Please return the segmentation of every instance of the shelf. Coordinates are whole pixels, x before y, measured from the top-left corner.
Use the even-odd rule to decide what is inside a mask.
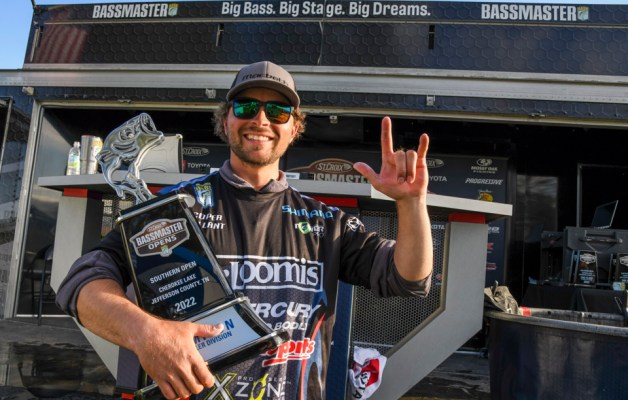
[[[431,212],[445,213],[449,214],[454,212],[465,213],[480,213],[486,216],[487,222],[506,216],[512,216],[512,205],[448,196],[439,195],[429,193],[426,201]],[[393,201],[376,190],[369,184],[307,180],[289,179],[290,185],[303,193],[336,196],[348,196],[365,197],[385,201]],[[39,186],[61,191],[67,188],[82,188],[105,193],[114,193],[113,189],[106,183],[102,174],[92,175],[58,176],[40,177],[37,182]],[[141,176],[148,186],[167,186],[177,184],[182,181],[202,176],[198,174],[159,173],[143,172]],[[113,175],[114,180],[122,180],[125,171],[116,171]]]

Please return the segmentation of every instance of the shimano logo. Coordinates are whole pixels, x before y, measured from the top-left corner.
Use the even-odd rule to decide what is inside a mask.
[[[262,257],[244,256],[241,260],[231,260],[224,271],[230,283],[233,290],[252,289],[261,289],[268,290],[289,288],[311,292],[319,292],[323,291],[322,280],[325,265],[319,262],[291,257]]]
[[[330,207],[325,211],[322,209],[317,209],[309,210],[304,208],[300,209],[293,208],[289,205],[282,205],[282,213],[287,213],[299,217],[305,217],[309,219],[317,217],[325,219],[333,219],[334,215],[333,211],[337,211],[339,209],[335,207]]]

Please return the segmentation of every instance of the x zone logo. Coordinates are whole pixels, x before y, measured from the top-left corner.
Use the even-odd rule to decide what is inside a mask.
[[[240,381],[235,383],[237,391],[232,395],[228,387],[238,375],[235,373],[227,373],[222,378],[219,376],[215,376],[215,383],[208,395],[202,399],[205,400],[213,400],[217,399],[226,400],[230,400],[236,397],[244,397],[251,400],[262,400],[265,396],[267,388],[277,396],[285,395],[283,392],[283,386],[276,388],[268,384],[267,379],[269,374],[266,374],[261,378],[253,382],[246,382]],[[272,393],[270,393],[266,398],[270,398]]]

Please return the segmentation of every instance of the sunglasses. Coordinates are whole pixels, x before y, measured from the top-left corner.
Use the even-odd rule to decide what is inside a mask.
[[[276,124],[285,124],[291,117],[292,107],[284,103],[276,102],[273,101],[265,102],[253,99],[239,99],[230,102],[232,107],[234,116],[240,119],[246,120],[255,118],[263,106],[265,110],[266,116],[269,121]]]

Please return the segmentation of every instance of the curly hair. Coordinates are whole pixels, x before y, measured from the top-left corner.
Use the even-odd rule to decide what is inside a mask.
[[[230,103],[222,102],[214,112],[213,120],[214,134],[226,143],[228,143],[228,139],[224,130],[224,123],[231,108],[229,104]],[[293,108],[292,115],[295,124],[297,124],[297,133],[293,142],[294,143],[301,135],[305,130],[306,124],[305,119],[306,115],[302,112],[300,108]]]

